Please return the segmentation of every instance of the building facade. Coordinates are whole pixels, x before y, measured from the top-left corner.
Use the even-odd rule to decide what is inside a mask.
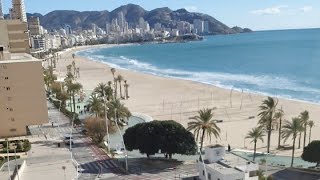
[[[14,53],[30,53],[30,49],[29,36],[27,27],[27,23],[19,20],[0,20],[0,42],[9,52]]]
[[[22,21],[23,22],[27,22],[27,18],[25,9],[24,0],[12,0],[12,9],[10,11],[11,19],[17,19]]]
[[[0,0],[0,20],[3,20],[4,18],[4,16],[2,6],[2,0]]]
[[[10,54],[0,47],[0,120],[1,124],[0,129],[0,138],[20,136],[27,135],[28,130],[28,126],[48,123],[48,114],[42,68],[42,63],[40,60],[33,58],[27,54]]]
[[[33,36],[42,35],[43,31],[42,33],[40,22],[39,17],[30,17],[28,20],[28,24],[29,32],[30,36]]]
[[[259,165],[248,161],[240,157],[234,155],[230,153],[225,153],[225,147],[218,145],[210,146],[205,147],[205,156],[203,161],[199,161],[198,165],[199,177],[200,180],[258,180],[257,172],[259,169]]]

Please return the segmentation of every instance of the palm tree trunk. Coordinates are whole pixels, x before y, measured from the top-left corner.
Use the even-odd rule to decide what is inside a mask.
[[[119,82],[120,92],[120,98],[122,98],[122,91],[121,82]]]
[[[300,149],[301,143],[301,133],[300,131],[299,136],[298,149]]]
[[[70,96],[69,94],[70,98],[69,100],[70,102],[69,101],[70,108],[70,112],[72,112],[72,94],[70,90]]]
[[[311,141],[311,131],[312,127],[310,127],[309,136],[309,145]]]
[[[267,153],[270,153],[270,149],[271,137],[271,122],[270,120],[270,125],[268,130],[268,134],[267,147]]]
[[[278,142],[278,149],[280,149],[281,145],[281,132],[282,128],[281,130],[282,126],[282,118],[280,118],[280,124],[278,125],[280,125],[279,129]]]
[[[205,129],[203,129],[202,134],[201,140],[200,153],[202,153],[203,144],[205,132]]]
[[[115,98],[117,98],[117,81],[115,81]]]
[[[75,108],[76,110],[75,105],[76,107],[75,102],[75,93],[73,91],[73,110],[75,114],[76,111]]]
[[[294,137],[293,142],[292,156],[291,165],[292,168],[293,166],[294,159],[295,145],[296,137]]]
[[[304,136],[303,149],[305,147],[306,141],[306,130],[307,128],[305,124],[304,129]]]
[[[255,161],[256,151],[256,145],[257,141],[255,141],[254,144],[254,148],[253,161]]]

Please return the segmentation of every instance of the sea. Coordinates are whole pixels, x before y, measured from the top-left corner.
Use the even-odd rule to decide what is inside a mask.
[[[101,48],[89,49],[76,53],[87,58],[105,63],[113,67],[165,77],[189,80],[212,85],[223,88],[284,98],[320,104],[320,29],[301,29],[295,30],[258,31],[257,32],[240,34],[226,35],[206,36],[203,41],[199,41],[183,43],[168,43],[158,44],[154,43],[136,44],[125,46],[119,46],[111,48]]]

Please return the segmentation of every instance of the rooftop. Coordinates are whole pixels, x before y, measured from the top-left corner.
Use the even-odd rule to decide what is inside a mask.
[[[0,64],[16,63],[19,62],[36,62],[41,61],[37,59],[28,54],[24,53],[13,53],[12,52],[11,57],[9,60],[3,59],[5,60],[0,60]]]
[[[211,164],[207,164],[207,168],[208,166],[209,168],[217,170],[219,172],[224,175],[234,174],[238,174],[240,171],[234,168],[232,168],[226,167],[218,163],[213,163]]]

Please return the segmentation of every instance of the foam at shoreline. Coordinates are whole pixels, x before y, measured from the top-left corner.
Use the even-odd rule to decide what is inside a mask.
[[[274,77],[266,75],[262,76],[258,76],[243,74],[235,74],[212,72],[194,72],[175,69],[162,69],[148,63],[142,62],[136,59],[132,59],[124,56],[112,56],[94,55],[98,48],[94,47],[81,50],[77,51],[76,54],[80,56],[84,57],[90,60],[102,63],[118,69],[126,70],[158,76],[168,78],[180,79],[185,80],[189,80],[195,82],[211,85],[221,88],[229,90],[233,90],[258,95],[268,96],[272,96],[284,99],[291,100],[313,104],[319,105],[320,101],[315,100],[313,97],[302,99],[304,98],[299,98],[283,93],[275,94],[268,92],[261,91],[248,88],[234,86],[234,84],[240,83],[244,84],[258,87],[261,89],[271,89],[275,91],[285,91],[302,94],[304,92],[312,94],[320,94],[320,91],[316,89],[305,87],[301,87],[295,82],[284,77]],[[109,47],[99,47],[99,49],[104,48],[111,48]]]

